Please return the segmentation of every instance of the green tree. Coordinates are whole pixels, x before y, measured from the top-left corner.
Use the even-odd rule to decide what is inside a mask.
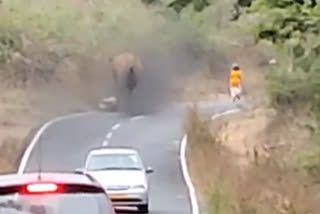
[[[242,0],[238,0],[238,5],[241,7],[249,7],[248,13],[258,13],[265,17],[267,21],[260,23],[257,28],[256,33],[257,39],[265,39],[277,44],[282,44],[289,40],[293,40],[298,43],[303,42],[308,34],[319,35],[320,25],[320,10],[319,5],[320,3],[315,0]]]
[[[192,4],[195,12],[201,12],[202,10],[210,5],[210,2],[207,0],[171,0],[167,1],[163,1],[166,3],[164,3],[166,7],[174,9],[177,13],[179,13],[186,7]],[[161,2],[159,1],[161,0],[140,0],[144,3],[148,5]]]

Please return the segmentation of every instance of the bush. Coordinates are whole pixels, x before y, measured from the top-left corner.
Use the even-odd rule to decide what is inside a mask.
[[[300,160],[301,165],[306,172],[314,178],[317,183],[319,183],[320,181],[320,150],[316,150],[316,151],[309,153],[301,157]]]
[[[30,38],[37,40],[54,40],[60,42],[62,41],[79,45],[76,49],[83,50],[88,50],[86,48],[105,49],[107,45],[109,49],[122,48],[120,47],[132,45],[134,39],[157,36],[155,40],[164,40],[171,36],[163,33],[159,36],[158,34],[165,25],[170,24],[161,14],[157,14],[153,8],[148,8],[139,0],[126,1],[126,0],[109,1],[105,0],[91,0],[87,1],[77,0],[70,0],[66,1],[62,0],[49,1],[33,0],[22,1],[18,0],[10,0],[3,3],[0,8],[0,29],[6,28],[19,30],[25,34]],[[174,27],[170,30],[174,31]]]
[[[285,72],[279,71],[271,72],[269,76],[269,82],[268,87],[270,94],[272,103],[277,107],[283,108],[282,107],[286,108],[289,106],[301,105],[308,106],[312,110],[318,111],[320,106],[320,71],[316,71],[308,73],[300,70],[292,73]]]
[[[231,205],[229,204],[227,196],[221,190],[217,188],[215,188],[212,192],[209,199],[210,209],[211,213],[216,214],[231,214],[232,212]]]
[[[19,37],[19,34],[15,32],[11,32],[7,30],[0,30],[0,63],[6,63],[10,62],[13,58],[15,53],[21,51],[22,49],[22,41]]]

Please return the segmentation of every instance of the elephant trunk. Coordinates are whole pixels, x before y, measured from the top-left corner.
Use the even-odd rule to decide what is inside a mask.
[[[135,88],[137,84],[137,77],[133,67],[132,65],[129,70],[129,71],[126,82],[126,86],[129,91],[132,92]]]

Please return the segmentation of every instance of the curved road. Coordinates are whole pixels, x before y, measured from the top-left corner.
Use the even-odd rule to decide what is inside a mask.
[[[102,145],[131,146],[138,150],[146,164],[151,166],[155,169],[155,173],[150,177],[151,190],[150,195],[150,213],[155,214],[159,213],[164,214],[192,214],[192,209],[187,186],[181,169],[180,160],[180,143],[183,136],[182,122],[185,111],[185,106],[169,109],[166,111],[151,115],[128,118],[123,117],[116,113],[89,113],[78,115],[64,117],[52,122],[48,124],[40,130],[31,142],[22,159],[18,173],[28,172],[37,170],[40,162],[43,171],[70,171],[83,166],[88,149]],[[232,103],[218,103],[213,105],[207,105],[202,109],[212,113],[220,113],[237,107]]]

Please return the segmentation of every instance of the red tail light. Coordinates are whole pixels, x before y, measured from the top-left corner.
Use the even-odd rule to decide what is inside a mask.
[[[60,192],[61,188],[62,187],[58,185],[53,183],[34,183],[26,186],[24,193],[29,194],[34,194],[49,193]]]

